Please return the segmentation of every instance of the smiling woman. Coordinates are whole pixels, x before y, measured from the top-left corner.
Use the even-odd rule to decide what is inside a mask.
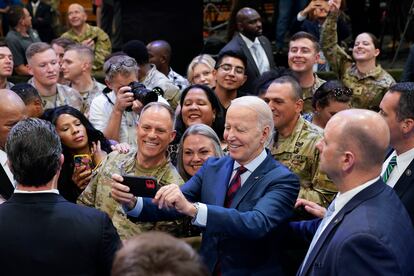
[[[100,131],[96,130],[85,116],[75,108],[68,106],[62,106],[53,109],[49,109],[44,112],[43,118],[51,122],[56,128],[57,132],[61,139],[64,157],[64,161],[58,182],[58,189],[61,195],[73,203],[88,184],[91,178],[93,169],[101,163],[106,154],[112,151],[109,142]]]

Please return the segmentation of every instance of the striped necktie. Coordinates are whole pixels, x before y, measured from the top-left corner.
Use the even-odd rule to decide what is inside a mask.
[[[394,168],[397,164],[396,156],[393,156],[389,162],[385,171],[382,177],[384,182],[386,183],[388,181],[389,177],[391,174]]]

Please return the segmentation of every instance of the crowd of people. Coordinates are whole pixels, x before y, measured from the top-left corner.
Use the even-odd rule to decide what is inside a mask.
[[[69,30],[57,38],[47,40],[47,27],[38,22],[37,32],[32,26],[32,15],[42,9],[38,1],[30,1],[27,7],[10,6],[7,11],[10,28],[0,48],[0,242],[1,273],[8,275],[250,275],[414,275],[414,229],[414,82],[396,82],[377,61],[380,50],[376,36],[365,32],[356,36],[351,55],[338,44],[341,20],[341,0],[312,0],[305,3],[297,19],[306,23],[307,29],[291,35],[288,46],[288,69],[275,63],[271,42],[262,33],[262,18],[256,10],[245,6],[236,13],[236,34],[215,56],[203,53],[191,59],[185,77],[174,71],[169,64],[174,51],[166,40],[154,40],[145,45],[141,40],[132,40],[114,48],[113,35],[88,23],[85,8],[78,4],[71,4],[67,11]],[[132,177],[143,177],[147,189],[157,188],[153,197],[136,194],[126,180]],[[318,76],[319,70],[330,70],[336,75],[336,80],[324,80]],[[31,76],[26,83],[10,83],[12,74]],[[96,80],[101,74],[104,84]]]

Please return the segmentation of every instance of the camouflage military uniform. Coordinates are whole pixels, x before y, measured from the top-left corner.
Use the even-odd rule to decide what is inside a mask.
[[[322,129],[306,121],[300,116],[294,130],[290,136],[286,138],[279,138],[271,149],[272,156],[290,169],[291,171],[299,176],[301,185],[300,191],[298,197],[309,200],[325,207],[329,205],[337,191],[336,187],[327,176],[319,171],[319,153],[316,147],[317,142],[322,138]]]
[[[43,109],[54,108],[59,106],[68,105],[74,107],[84,113],[82,101],[82,97],[80,96],[79,92],[65,85],[57,84],[57,94],[50,96],[43,96],[39,94],[42,100]],[[33,77],[27,82],[36,88]]]
[[[81,43],[86,40],[89,39],[97,38],[94,48],[94,52],[95,56],[93,66],[93,72],[97,72],[102,70],[105,58],[110,54],[112,49],[111,42],[107,34],[103,30],[98,27],[90,25],[86,23],[86,28],[85,32],[81,35],[76,34],[72,29],[62,34],[61,37],[69,38],[78,43]]]
[[[104,84],[97,82],[95,78],[93,78],[93,82],[94,84],[91,90],[87,91],[79,91],[80,94],[82,98],[84,114],[88,117],[91,103],[94,98],[102,93],[103,90],[106,86]]]
[[[321,43],[322,49],[332,69],[342,81],[346,87],[351,88],[353,91],[352,106],[356,108],[364,108],[377,111],[382,98],[390,86],[395,83],[394,78],[378,65],[370,72],[364,74],[359,72],[351,57],[337,44],[337,23],[338,13],[330,12],[322,27],[321,36]]]
[[[164,97],[168,102],[173,109],[175,110],[179,103],[180,99],[180,92],[179,88],[172,83],[166,76],[157,70],[156,71],[155,65],[151,64],[151,68],[143,80],[139,80],[149,89],[153,89],[155,87],[159,87],[163,89],[164,93]]]
[[[145,169],[139,166],[136,162],[136,151],[132,151],[127,154],[121,154],[117,152],[110,153],[97,170],[93,172],[93,177],[87,187],[78,198],[78,203],[99,209],[106,212],[111,218],[122,240],[127,239],[135,235],[146,231],[155,230],[165,231],[178,236],[182,235],[181,230],[182,230],[179,221],[163,222],[132,223],[126,216],[121,205],[111,198],[111,176],[113,173],[122,174],[130,174],[140,176],[151,176],[156,177],[161,186],[174,183],[180,185],[184,183],[176,170],[169,161],[166,162],[160,166],[152,169]]]
[[[317,74],[314,73],[315,80],[314,84],[310,87],[306,88],[302,88],[304,104],[303,111],[303,113],[313,112],[312,103],[312,99],[315,92],[322,84],[326,82],[326,81],[318,77]]]

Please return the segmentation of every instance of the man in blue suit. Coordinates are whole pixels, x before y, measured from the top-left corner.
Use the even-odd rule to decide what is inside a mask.
[[[329,207],[323,219],[290,223],[294,230],[301,235],[312,239],[307,255],[299,270],[297,275],[414,275],[414,263],[412,259],[414,252],[414,230],[407,212],[395,192],[383,182],[380,176],[383,161],[390,137],[388,126],[379,114],[366,110],[353,109],[340,112],[333,116],[326,126],[323,140],[318,145],[320,152],[320,167],[333,181],[337,186],[339,192],[336,198]]]
[[[228,145],[230,156],[208,159],[196,175],[180,188],[176,185],[165,186],[160,189],[153,200],[149,199],[136,198],[128,192],[129,188],[121,184],[123,178],[113,174],[112,198],[124,204],[124,208],[130,209],[128,215],[137,217],[142,221],[174,218],[179,214],[192,217],[194,224],[200,226],[203,232],[200,253],[211,272],[227,275],[251,275],[255,273],[261,274],[278,275],[282,274],[280,266],[281,255],[279,241],[283,237],[280,226],[291,216],[294,203],[298,195],[299,185],[298,178],[285,167],[273,159],[269,152],[265,148],[273,129],[273,117],[270,109],[263,100],[252,96],[245,96],[233,100],[228,110],[226,119],[224,137]]]

